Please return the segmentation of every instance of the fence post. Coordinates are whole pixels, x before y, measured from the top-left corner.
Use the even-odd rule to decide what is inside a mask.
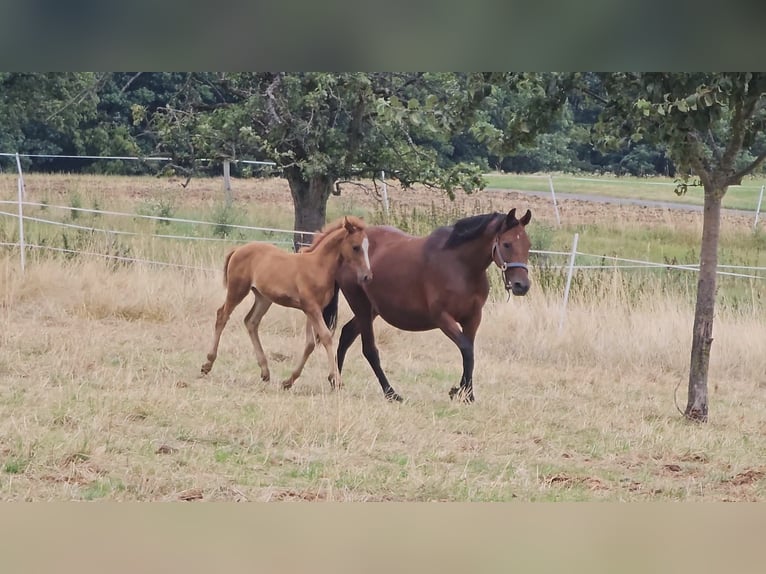
[[[569,295],[577,250],[578,241],[579,237],[579,233],[575,233],[573,240],[572,248],[570,256],[567,277],[564,294],[564,296],[559,325],[559,332],[563,331],[563,327],[565,318]]]
[[[387,219],[389,212],[389,204],[387,192],[387,185],[385,179],[385,172],[381,170],[382,191],[382,195],[384,207],[385,214]]]
[[[23,181],[20,177],[18,180],[18,217],[19,237],[20,259],[20,264],[22,273],[25,273],[25,258],[26,252],[24,226],[23,210],[24,194],[24,188]]]
[[[549,181],[549,185],[552,197],[556,218],[558,227],[561,227],[561,224],[559,210],[557,204],[552,177],[549,173],[548,177]]]
[[[231,186],[230,173],[230,160],[224,158],[223,163],[223,171],[224,187],[226,202],[227,205],[232,202]]]
[[[760,192],[758,201],[756,211],[753,230],[756,231],[759,218],[759,214],[761,206],[764,193],[764,187],[766,187],[766,186],[762,185]]]

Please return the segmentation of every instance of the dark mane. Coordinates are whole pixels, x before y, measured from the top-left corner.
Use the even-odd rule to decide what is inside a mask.
[[[448,238],[444,246],[446,248],[453,248],[475,239],[483,234],[489,225],[503,215],[497,212],[472,216],[458,220],[454,225]]]

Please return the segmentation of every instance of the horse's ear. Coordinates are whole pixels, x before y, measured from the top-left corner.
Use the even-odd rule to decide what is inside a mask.
[[[524,214],[520,220],[520,223],[523,225],[521,226],[525,226],[529,223],[531,219],[531,212],[528,208],[525,214]]]
[[[344,216],[344,226],[346,230],[348,233],[352,233],[356,230],[356,226],[351,222],[349,221],[347,216]]]
[[[512,208],[507,215],[505,221],[505,228],[511,228],[516,222],[517,224],[516,215],[515,217],[516,208]]]

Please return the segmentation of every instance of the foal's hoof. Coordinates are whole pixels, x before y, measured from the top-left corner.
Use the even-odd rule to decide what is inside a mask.
[[[328,376],[328,380],[332,389],[341,389],[343,386],[342,381],[339,377],[336,381],[336,378],[332,374]]]
[[[385,393],[385,398],[390,402],[403,402],[403,398],[397,393],[392,389]]]
[[[210,363],[207,363],[203,364],[200,370],[201,374],[202,375],[206,375],[210,372],[212,368],[212,364]]]
[[[290,379],[289,379],[282,381],[281,385],[284,390],[286,390],[290,389],[293,385],[294,381]]]
[[[270,382],[270,374],[268,373],[263,373],[262,372],[261,377],[262,382],[266,383]]]

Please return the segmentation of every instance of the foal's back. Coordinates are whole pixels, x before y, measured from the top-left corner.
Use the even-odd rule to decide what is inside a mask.
[[[300,298],[296,276],[299,272],[300,267],[297,260],[301,255],[288,252],[272,244],[259,242],[254,242],[239,247],[234,251],[228,263],[227,270],[227,280],[230,285],[236,285],[249,291],[251,287],[277,304],[290,307],[300,307]]]

